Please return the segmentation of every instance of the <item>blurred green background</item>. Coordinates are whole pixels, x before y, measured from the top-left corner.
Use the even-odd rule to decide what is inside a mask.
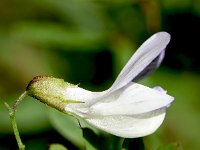
[[[176,149],[199,150],[200,146],[200,75],[199,46],[200,24],[200,0],[194,0],[100,0],[1,0],[0,5],[0,150],[17,149],[8,114],[3,102],[13,103],[16,98],[25,90],[26,86],[33,77],[39,75],[50,75],[56,77],[62,78],[71,83],[80,84],[80,87],[95,91],[100,91],[109,87],[115,79],[119,72],[140,44],[146,40],[152,34],[159,31],[166,31],[170,33],[172,37],[171,41],[167,49],[164,61],[159,69],[140,83],[153,87],[159,85],[168,91],[169,94],[175,97],[175,101],[168,110],[165,120],[160,128],[153,134],[144,138],[145,147],[149,150],[164,149],[170,148],[165,146],[170,144],[175,145]],[[68,116],[61,114],[54,110],[50,109],[43,104],[31,98],[26,98],[19,107],[17,113],[17,118],[18,124],[22,138],[26,145],[27,149],[47,149],[51,143],[60,143],[71,149],[83,149],[84,145],[84,141],[81,135],[81,131],[77,124],[76,120]],[[109,140],[104,143],[111,141],[110,144],[118,138],[107,134]],[[95,128],[95,132],[99,133]]]

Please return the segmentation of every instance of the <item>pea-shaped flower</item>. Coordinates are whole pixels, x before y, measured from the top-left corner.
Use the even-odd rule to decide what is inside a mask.
[[[170,35],[165,32],[160,32],[155,34],[142,44],[136,52],[130,59],[122,70],[113,84],[108,90],[100,92],[92,92],[81,88],[75,85],[64,82],[64,80],[51,77],[36,77],[28,84],[27,91],[28,95],[34,97],[44,103],[59,110],[60,111],[80,117],[84,119],[90,124],[111,134],[127,138],[132,138],[145,136],[154,132],[162,123],[166,114],[166,110],[170,105],[174,99],[174,98],[169,95],[160,87],[150,88],[134,82],[147,75],[159,66],[164,56],[165,47],[166,47],[170,40]]]

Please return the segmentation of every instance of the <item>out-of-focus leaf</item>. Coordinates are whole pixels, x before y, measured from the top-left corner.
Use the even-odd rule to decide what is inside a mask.
[[[94,132],[94,131],[87,127],[83,128],[82,127],[83,132],[83,136],[85,141],[86,149],[89,150],[93,150],[97,149],[97,150],[101,149],[106,150],[121,150],[122,142],[123,139],[119,137],[109,134],[108,134],[104,132],[99,132],[98,134]]]
[[[155,150],[182,150],[182,147],[178,144],[171,144],[167,145],[160,146]]]
[[[49,0],[43,0],[42,2],[37,0],[35,0],[39,5],[43,4],[45,8],[53,9],[57,14],[62,16],[62,19],[67,19],[68,23],[70,21],[76,25],[78,25],[81,30],[81,28],[83,29],[98,30],[101,32],[104,27],[103,21],[103,17],[102,15],[104,11],[103,7],[100,7],[99,4],[89,0],[81,1],[83,0],[65,0],[61,1]]]
[[[35,132],[35,133],[50,129],[50,124],[49,124],[47,115],[45,105],[44,105],[40,103],[36,100],[30,97],[28,97],[24,99],[17,108],[16,118],[18,127],[20,133],[28,133]],[[9,113],[3,103],[3,101],[1,98],[0,105],[0,132],[3,133],[13,133],[12,126],[11,128],[11,123],[9,117]],[[14,98],[12,97],[12,104],[16,98]]]
[[[114,55],[114,62],[115,60],[114,66],[115,64],[114,69],[116,76],[127,62],[127,61],[131,56],[133,54],[134,48],[136,51],[136,44],[132,42],[128,39],[124,37],[120,37],[122,36],[118,37],[118,39],[114,39],[118,41],[113,42],[112,46],[112,50]]]
[[[106,4],[130,4],[138,2],[137,0],[92,0],[92,1]]]
[[[59,144],[51,144],[49,150],[66,150],[68,149],[63,146],[64,145]]]
[[[84,139],[85,143],[86,150],[96,150],[98,149],[100,144],[102,144],[99,139],[99,138],[93,131],[88,128],[82,128],[83,134]]]
[[[161,1],[161,2],[166,10],[172,12],[183,12],[187,9],[190,8],[193,1],[189,0],[175,0],[177,1],[173,0],[165,0]]]
[[[78,123],[77,119],[76,119],[73,117],[62,113],[52,109],[50,109],[49,112],[49,117],[52,124],[55,129],[64,137],[76,146],[81,149],[85,148],[84,147],[84,143],[82,133],[82,131]]]
[[[46,74],[47,70],[43,64],[43,59],[41,51],[37,48],[31,45],[26,44],[17,40],[15,40],[6,34],[6,32],[1,32],[0,35],[0,72],[1,76],[0,89],[0,94],[1,92],[4,94],[9,93],[14,93],[18,92],[16,90],[20,91],[21,89],[25,89],[26,84],[35,76],[38,75]]]
[[[87,50],[89,49],[98,47],[103,41],[105,37],[106,36],[101,33],[88,30],[81,31],[76,28],[67,28],[67,26],[63,26],[58,24],[54,24],[49,22],[43,23],[30,22],[28,23],[21,23],[16,25],[13,29],[11,33],[13,38],[19,40],[45,47],[62,47],[62,49],[66,49],[67,50],[72,49]]]
[[[156,150],[162,143],[162,141],[160,137],[159,138],[159,134],[161,129],[160,127],[154,134],[147,136],[143,138],[145,147],[146,147],[146,150]]]

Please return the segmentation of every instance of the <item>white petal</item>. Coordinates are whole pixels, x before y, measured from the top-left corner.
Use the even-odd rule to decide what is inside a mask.
[[[81,117],[83,117],[86,112],[88,112],[88,105],[98,98],[103,92],[93,92],[77,87],[79,86],[75,86],[73,87],[66,87],[66,88],[65,92],[63,96],[65,100],[68,100],[77,101],[77,103],[66,103],[65,111],[68,113],[69,112],[70,112],[77,115]]]
[[[134,78],[132,81],[135,82],[142,79],[143,78],[147,76],[154,71],[159,67],[163,59],[165,54],[165,50],[163,50],[151,63],[147,66],[136,76]]]
[[[174,98],[164,93],[154,89],[149,88],[145,86],[135,83],[131,83],[126,86],[115,92],[114,92],[109,96],[100,101],[93,105],[89,108],[87,114],[99,116],[116,115],[131,115],[144,113],[160,109],[164,107],[167,107],[172,102]]]
[[[103,99],[110,94],[115,91],[125,86],[133,80],[134,80],[135,76],[137,78],[139,78],[140,74],[145,75],[141,72],[152,63],[152,61],[157,58],[159,59],[155,61],[158,61],[156,66],[160,66],[159,65],[162,60],[164,56],[164,52],[163,51],[169,42],[170,40],[170,36],[168,33],[164,32],[158,32],[152,36],[142,44],[130,59],[123,69],[122,70],[113,84],[108,90],[101,92],[100,91],[97,97],[92,101],[88,102],[88,106],[91,106],[102,99]]]
[[[109,91],[110,92],[112,92],[124,86],[130,82],[152,62],[155,58],[161,54],[161,53],[165,48],[169,42],[170,40],[170,36],[168,33],[164,32],[161,32],[157,33],[152,36],[142,44],[139,48],[130,59],[118,76],[116,80],[111,87]]]
[[[66,87],[66,91],[64,97],[67,101],[68,100],[80,101],[84,103],[89,103],[90,101],[94,101],[92,100],[97,98],[96,97],[102,92],[93,92],[77,87],[79,86],[76,86],[72,87]]]
[[[156,112],[158,113],[153,112],[143,115],[133,116],[119,115],[109,116],[105,116],[93,118],[86,118],[86,121],[94,126],[103,130],[114,135],[126,138],[133,138],[145,136],[150,134],[154,132],[162,123],[164,119],[165,115],[165,109],[161,110],[160,109],[160,113]]]

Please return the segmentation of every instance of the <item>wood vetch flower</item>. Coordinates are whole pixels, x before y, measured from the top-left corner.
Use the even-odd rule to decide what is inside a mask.
[[[84,119],[90,124],[100,129],[117,136],[128,138],[142,137],[153,133],[162,123],[166,114],[166,110],[170,105],[174,99],[173,97],[169,95],[160,87],[150,88],[140,84],[136,83],[136,81],[146,76],[158,67],[163,59],[166,47],[170,40],[170,35],[165,32],[159,32],[150,37],[150,38],[141,45],[122,70],[115,81],[109,89],[101,92],[92,92],[81,88],[75,85],[66,82],[62,79],[58,79],[53,77],[39,76],[34,78],[27,87],[28,95],[33,97],[48,105],[57,109],[60,111],[80,117]]]

